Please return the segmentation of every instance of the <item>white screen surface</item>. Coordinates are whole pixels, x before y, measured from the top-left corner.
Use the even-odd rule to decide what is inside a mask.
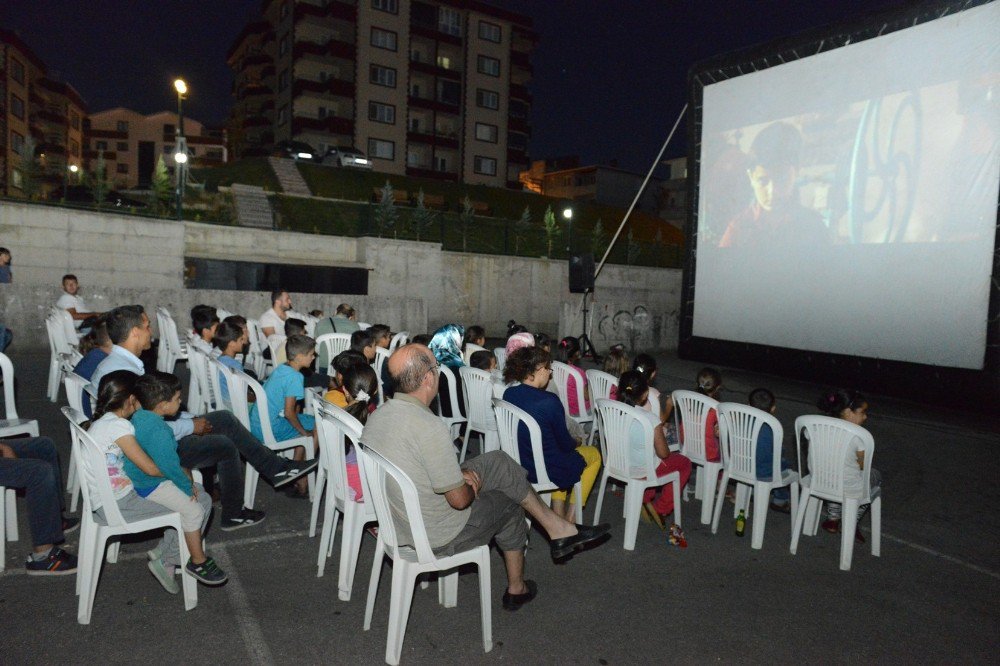
[[[700,337],[969,369],[983,368],[1000,166],[1000,3],[992,3],[871,39],[704,87],[693,334]]]

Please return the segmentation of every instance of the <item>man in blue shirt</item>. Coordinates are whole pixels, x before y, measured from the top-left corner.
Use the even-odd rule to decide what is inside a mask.
[[[178,442],[178,453],[182,466],[189,468],[216,467],[219,477],[222,508],[221,529],[227,531],[250,526],[263,521],[264,513],[243,507],[244,491],[241,456],[276,488],[282,487],[315,469],[318,460],[291,462],[281,458],[265,446],[240,424],[230,411],[216,411],[199,418],[182,412],[179,418],[167,422]],[[98,366],[91,378],[95,396],[104,375],[117,370],[126,370],[138,375],[146,374],[139,354],[150,348],[152,335],[149,319],[140,305],[120,306],[106,314],[107,331],[114,345],[110,354]]]

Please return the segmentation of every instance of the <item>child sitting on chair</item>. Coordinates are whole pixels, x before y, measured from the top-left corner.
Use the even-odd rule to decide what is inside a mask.
[[[766,481],[772,480],[773,473],[774,445],[774,435],[771,426],[765,423],[761,427],[756,446],[756,475],[759,480]],[[764,388],[756,388],[749,394],[748,401],[750,406],[773,415],[777,411],[776,398],[772,392]],[[773,489],[770,504],[772,510],[786,514],[790,513],[790,492],[787,486]],[[780,463],[782,471],[790,468],[790,464],[782,457]],[[776,453],[781,457],[781,450]]]

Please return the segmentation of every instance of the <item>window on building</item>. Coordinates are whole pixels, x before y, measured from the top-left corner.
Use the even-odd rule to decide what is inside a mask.
[[[484,40],[497,43],[501,43],[501,26],[485,21],[479,21],[479,37]]]
[[[21,170],[14,168],[11,172],[11,182],[12,186],[18,189],[23,189],[23,175]]]
[[[79,131],[81,124],[81,115],[74,111],[70,113],[70,123],[72,128]]]
[[[72,156],[79,157],[80,155],[80,143],[75,140],[70,140],[70,153]]]
[[[175,151],[175,146],[172,144],[165,144],[163,148],[163,154],[169,157],[173,155]]]
[[[288,35],[286,34],[281,37],[279,44],[279,56],[283,56],[287,53],[288,49]]]
[[[370,82],[374,84],[394,88],[396,87],[396,69],[373,64],[370,68]]]
[[[445,69],[452,69],[452,58],[448,56],[444,55],[438,55],[436,58],[436,63],[438,67]]]
[[[397,51],[397,33],[395,32],[374,27],[371,28],[371,46],[392,51]]]
[[[98,151],[107,151],[108,147],[107,141],[96,141],[95,148]]]
[[[475,126],[475,135],[477,140],[492,143],[498,143],[498,127],[495,125],[477,122]]]
[[[128,174],[129,170],[127,163],[118,163],[116,166],[116,172],[120,174]]]
[[[449,172],[449,165],[447,157],[443,156],[434,156],[434,166],[437,171],[444,172]]]
[[[280,92],[284,90],[288,87],[289,79],[289,70],[285,69],[279,74],[278,81],[278,91]]]
[[[508,147],[517,150],[523,151],[527,149],[527,135],[517,132],[508,132]]]
[[[420,132],[421,125],[420,118],[414,117],[410,117],[408,123],[408,130],[411,132]]]
[[[128,121],[117,121],[116,126],[116,130],[119,132],[129,132],[129,125]]]
[[[164,136],[175,136],[176,132],[176,126],[173,124],[165,123],[163,126],[163,132]]]
[[[393,160],[395,152],[395,142],[373,138],[368,139],[368,157],[389,160]]]
[[[278,126],[283,125],[287,122],[288,116],[288,110],[287,105],[283,105],[278,111],[277,118],[277,122]]]
[[[325,119],[328,115],[328,108],[324,106],[319,106],[317,110],[317,117],[320,119]]]
[[[479,73],[485,74],[496,77],[500,77],[500,62],[498,59],[483,55],[479,55],[477,60],[478,66],[477,68]]]
[[[220,160],[224,157],[221,149],[208,149],[206,152],[206,157],[210,159],[216,160]]]
[[[24,103],[22,99],[16,95],[11,94],[10,111],[13,116],[19,119],[23,120],[25,115]]]
[[[475,173],[485,175],[495,176],[497,172],[497,159],[481,156],[474,156],[474,169]]]
[[[484,108],[495,110],[499,108],[499,94],[495,91],[481,89],[477,89],[477,106]]]
[[[19,155],[23,155],[25,143],[24,136],[15,131],[11,131],[11,148],[14,153]]]
[[[394,14],[398,14],[398,0],[372,0],[372,8],[376,10],[382,11]]]
[[[438,24],[440,32],[456,36],[461,36],[461,17],[459,11],[448,7],[439,7]]]
[[[461,103],[461,85],[459,82],[439,79],[437,83],[437,100],[444,103],[457,106]]]
[[[376,122],[391,124],[395,124],[396,107],[392,105],[371,101],[369,104],[369,119]]]
[[[526,118],[528,113],[528,105],[523,101],[512,99],[509,104],[508,115],[515,118]]]
[[[23,85],[25,81],[25,71],[23,63],[11,57],[11,78],[16,82]]]

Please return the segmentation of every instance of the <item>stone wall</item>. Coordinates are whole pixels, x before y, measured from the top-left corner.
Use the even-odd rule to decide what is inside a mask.
[[[162,220],[5,202],[0,204],[0,244],[13,250],[14,285],[0,285],[0,321],[15,331],[19,345],[45,347],[44,318],[46,309],[59,298],[59,279],[66,271],[78,274],[82,295],[96,311],[128,303],[168,307],[182,328],[187,326],[190,306],[204,302],[254,317],[268,307],[267,293],[183,289],[184,257],[300,264],[364,267],[369,268],[369,295],[291,294],[297,310],[306,311],[317,308],[331,313],[339,302],[352,302],[363,321],[388,323],[393,329],[425,333],[449,322],[483,325],[490,336],[501,337],[510,318],[532,329],[562,335],[582,333],[581,297],[568,292],[568,274],[566,261],[442,251],[438,243],[327,236]],[[598,279],[595,297],[591,302],[591,336],[600,349],[617,342],[644,349],[676,348],[681,274],[679,270],[607,265]]]

